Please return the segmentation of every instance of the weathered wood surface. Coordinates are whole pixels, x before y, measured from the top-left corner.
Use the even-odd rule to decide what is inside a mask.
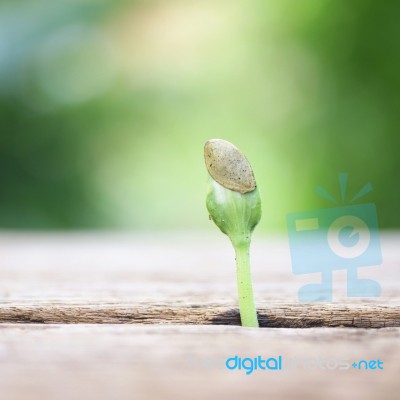
[[[255,296],[262,325],[281,327],[281,329],[250,329],[237,326],[239,319],[236,302],[236,288],[233,251],[225,238],[213,229],[208,235],[178,234],[163,235],[83,234],[0,234],[0,400],[132,399],[137,400],[180,399],[328,399],[397,399],[400,388],[400,330],[399,325],[400,283],[400,234],[382,235],[383,266],[360,268],[359,276],[379,280],[383,296],[373,299],[346,298],[346,276],[341,272],[334,272],[334,302],[329,304],[300,304],[297,299],[297,290],[302,284],[318,282],[319,276],[294,276],[291,272],[288,246],[285,237],[255,237],[252,260]],[[274,357],[281,354],[286,364],[297,357],[300,366],[279,371],[256,371],[248,376],[242,371],[228,371],[223,362],[233,355]],[[385,370],[344,370],[321,368],[320,361],[338,359],[352,361],[381,359]]]
[[[236,326],[112,325],[32,325],[0,324],[0,382],[1,398],[8,400],[93,400],[147,400],[260,399],[327,399],[397,400],[399,391],[400,328],[386,328],[375,330],[344,328],[277,329],[244,329]],[[235,355],[242,357],[283,357],[284,370],[278,371],[256,371],[247,376],[243,370],[229,371],[225,366],[226,359]],[[383,370],[329,369],[339,362],[353,363],[362,360],[383,360]]]
[[[0,305],[0,322],[62,324],[72,324],[77,323],[96,324],[191,324],[240,325],[240,318],[238,309],[234,306],[225,306],[217,303],[205,304],[192,304],[188,302],[180,304],[159,303],[155,304],[149,302],[130,304],[103,304],[99,303],[58,305],[54,304],[42,304]],[[374,305],[348,304],[344,305],[330,304],[274,304],[258,306],[258,317],[261,327],[285,328],[338,327],[369,328],[400,327],[400,308],[399,304],[381,305]]]

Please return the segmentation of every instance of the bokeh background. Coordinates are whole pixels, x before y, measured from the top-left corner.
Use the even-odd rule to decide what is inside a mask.
[[[232,141],[247,155],[253,166],[262,196],[264,216],[260,225],[263,231],[283,230],[287,212],[329,207],[329,202],[315,193],[316,185],[323,185],[334,197],[339,197],[338,173],[349,172],[349,197],[370,181],[375,189],[359,202],[376,202],[381,228],[400,227],[400,2],[365,0],[278,0],[148,0],[144,1],[28,0],[2,0],[0,4],[0,229],[203,229],[210,226],[204,204],[207,179],[203,159],[203,145],[207,139],[217,137]]]

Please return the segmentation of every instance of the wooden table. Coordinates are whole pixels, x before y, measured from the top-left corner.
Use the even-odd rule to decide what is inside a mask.
[[[0,398],[6,400],[21,399],[242,399],[246,398],[261,399],[396,399],[400,397],[400,234],[386,233],[382,235],[383,266],[360,268],[360,276],[378,280],[382,287],[382,296],[375,299],[351,299],[346,297],[346,275],[340,271],[334,273],[334,302],[329,304],[302,304],[297,301],[297,290],[304,283],[318,282],[318,276],[294,276],[291,271],[289,249],[286,237],[254,235],[252,262],[255,296],[261,325],[266,328],[252,329],[240,327],[236,299],[236,284],[233,252],[226,238],[213,230],[206,233],[178,232],[159,234],[86,233],[22,234],[3,232],[0,237]],[[243,357],[283,357],[283,370],[257,370],[247,376],[245,370],[227,370],[225,360],[236,355]],[[383,362],[383,369],[356,369],[350,365],[361,360]]]

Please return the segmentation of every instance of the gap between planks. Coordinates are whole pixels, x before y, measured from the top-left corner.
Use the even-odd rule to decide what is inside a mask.
[[[238,308],[232,305],[213,303],[204,304],[167,302],[161,303],[142,302],[140,303],[110,303],[58,304],[52,303],[30,304],[20,304],[6,303],[0,304],[0,323],[32,323],[55,324],[177,324],[212,325],[240,325],[240,317]],[[368,328],[400,327],[400,304],[329,304],[303,303],[299,304],[283,303],[273,303],[258,306],[257,310],[260,327],[285,328],[339,327]]]

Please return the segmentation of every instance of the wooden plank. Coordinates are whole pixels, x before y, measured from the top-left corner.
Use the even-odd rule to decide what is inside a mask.
[[[239,325],[236,297],[236,289],[233,251],[227,239],[213,230],[211,234],[160,234],[142,235],[102,233],[16,234],[0,233],[0,323],[12,322],[73,323],[178,324],[216,324]],[[283,237],[256,237],[253,244],[253,271],[255,295],[261,326],[266,327],[369,327],[378,328],[399,326],[400,312],[400,270],[397,266],[400,256],[397,250],[400,239],[399,234],[384,234],[382,238],[384,264],[379,267],[360,268],[360,276],[379,280],[382,287],[383,297],[371,299],[345,298],[346,274],[339,274],[335,279],[336,301],[330,304],[302,304],[298,302],[297,291],[302,284],[318,281],[318,275],[299,277],[292,274],[287,240]]]
[[[378,280],[382,287],[381,298],[360,299],[346,298],[346,274],[334,273],[334,302],[329,304],[303,304],[298,302],[297,291],[302,284],[318,282],[319,276],[293,276],[287,240],[283,237],[254,237],[252,266],[256,302],[262,329],[240,328],[237,308],[234,257],[229,242],[215,230],[206,234],[118,234],[106,233],[20,234],[0,233],[0,398],[8,400],[67,400],[74,399],[97,400],[220,399],[241,400],[245,398],[264,399],[331,400],[340,398],[395,399],[400,390],[399,370],[400,348],[399,307],[400,301],[400,255],[399,251],[400,237],[397,233],[382,235],[383,266],[360,268],[360,277]],[[243,370],[229,371],[225,365],[226,358],[234,356],[249,357],[282,355],[285,367],[280,373],[258,371],[246,376]],[[328,369],[324,363],[340,359],[352,361],[381,359],[385,370]],[[292,361],[300,365],[290,367]]]
[[[278,329],[254,329],[235,326],[166,325],[84,325],[2,324],[0,328],[0,390],[2,399],[13,400],[68,400],[72,399],[99,400],[147,400],[170,399],[178,400],[223,399],[241,400],[245,398],[260,399],[340,399],[361,398],[367,400],[395,400],[399,391],[400,328],[385,328],[378,330],[342,328]],[[225,360],[236,355],[243,357],[283,357],[283,369],[278,371],[258,370],[248,375],[242,370],[227,370]],[[350,366],[346,369],[339,369],[338,364],[343,360],[350,364],[361,359],[383,361],[383,370],[359,370]]]

